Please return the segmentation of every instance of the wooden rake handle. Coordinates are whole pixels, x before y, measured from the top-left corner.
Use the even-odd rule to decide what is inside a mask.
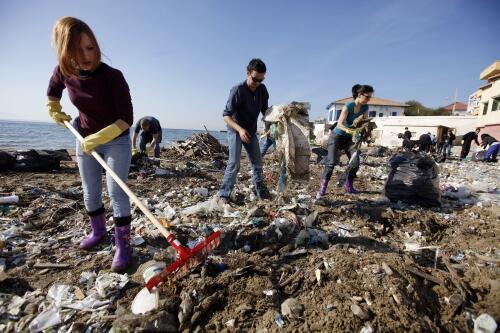
[[[173,234],[168,231],[156,218],[152,213],[142,202],[130,189],[119,177],[109,166],[99,154],[93,150],[91,154],[108,173],[113,179],[128,196],[140,209],[147,217],[158,229],[167,240],[171,240],[173,238]],[[63,121],[66,126],[74,135],[79,141],[81,143],[84,139],[80,134],[68,121]],[[176,245],[180,245],[180,242],[176,239],[173,240]]]

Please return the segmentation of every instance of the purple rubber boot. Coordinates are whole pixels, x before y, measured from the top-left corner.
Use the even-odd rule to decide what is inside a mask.
[[[103,240],[106,233],[106,219],[104,213],[96,216],[90,216],[90,222],[92,231],[87,237],[82,240],[80,244],[80,248],[85,250],[89,250],[95,246]]]
[[[318,192],[316,196],[317,199],[319,199],[324,196],[326,195],[327,188],[328,184],[328,180],[324,179],[321,179],[320,183],[320,187]]]
[[[116,249],[114,257],[111,266],[111,270],[115,272],[120,272],[126,269],[129,263],[130,263],[132,251],[130,243],[130,224],[124,226],[115,226],[115,245]]]
[[[344,185],[344,191],[347,193],[356,194],[357,192],[357,191],[353,186],[353,180],[346,178]]]

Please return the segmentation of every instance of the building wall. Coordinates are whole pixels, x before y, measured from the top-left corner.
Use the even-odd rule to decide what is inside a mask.
[[[429,132],[437,136],[439,126],[443,126],[455,129],[456,136],[463,135],[470,131],[473,131],[477,126],[478,117],[472,116],[413,116],[411,117],[400,117],[376,118],[375,121],[377,128],[374,133],[376,139],[375,144],[390,147],[401,146],[403,140],[398,138],[398,133],[404,133],[406,126],[412,133],[412,139],[417,139],[421,135]]]
[[[500,79],[495,80],[497,81],[492,82],[492,85],[483,89],[481,96],[481,102],[479,107],[478,120],[478,126],[484,128],[481,132],[487,133],[491,135],[500,140]]]

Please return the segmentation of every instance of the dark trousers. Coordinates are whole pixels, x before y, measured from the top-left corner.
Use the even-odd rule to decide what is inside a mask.
[[[139,141],[139,151],[144,153],[146,149],[146,145],[152,142],[153,140],[153,136],[150,132],[141,131]],[[158,135],[158,140],[153,148],[154,150],[154,157],[159,159],[160,155],[160,144],[162,140],[162,136],[161,131]]]
[[[471,143],[473,141],[464,141],[463,145],[462,146],[460,158],[462,159],[466,158],[470,151]]]
[[[351,149],[353,143],[351,136],[338,135],[332,131],[329,137],[327,146],[328,154],[326,159],[325,166],[322,176],[323,180],[329,181],[332,175],[334,167],[339,164],[342,151],[347,155],[350,160],[352,154]],[[347,178],[351,181],[355,178],[359,167],[355,167],[348,170]]]
[[[419,145],[419,150],[422,151],[426,152],[427,153],[429,152],[431,147],[431,143],[423,143]]]
[[[497,160],[497,156],[500,150],[500,143],[496,142],[492,144],[491,144],[487,151],[485,158],[485,161],[491,161],[496,162]]]

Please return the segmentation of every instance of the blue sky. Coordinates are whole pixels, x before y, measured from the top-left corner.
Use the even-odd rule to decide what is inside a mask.
[[[270,93],[270,104],[280,104],[294,101],[308,101],[312,104],[311,119],[327,116],[325,108],[331,101],[348,96],[352,85],[357,83],[374,85],[376,96],[404,102],[414,98],[430,108],[452,103],[454,92],[458,88],[458,100],[464,101],[481,84],[479,73],[494,61],[500,59],[500,19],[500,0],[469,0],[289,1],[190,0],[168,1],[20,1],[0,0],[0,119],[51,121],[45,109],[46,89],[50,75],[56,63],[55,54],[50,44],[52,25],[61,16],[75,16],[87,22],[94,31],[105,56],[104,61],[123,72],[130,86],[136,120],[145,115],[152,115],[160,119],[163,127],[202,129],[204,124],[210,129],[223,129],[222,112],[231,87],[245,78],[245,67],[251,58],[260,56],[266,63],[268,70],[265,82]],[[64,94],[63,108],[74,117],[77,112]]]

